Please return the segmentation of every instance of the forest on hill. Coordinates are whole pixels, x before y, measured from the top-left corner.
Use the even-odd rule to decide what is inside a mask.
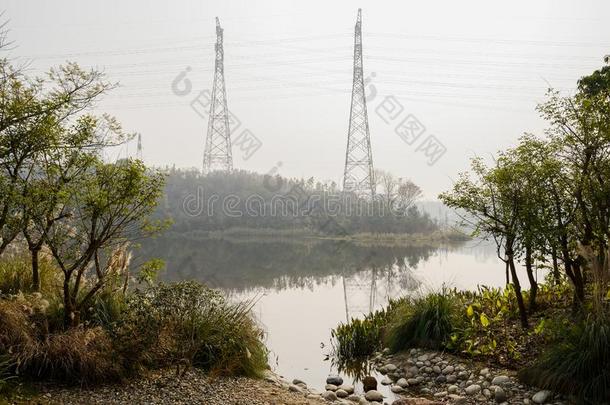
[[[378,193],[374,199],[359,198],[349,194],[342,193],[336,184],[331,182],[322,183],[313,179],[291,179],[245,171],[223,172],[213,172],[204,176],[199,170],[172,169],[166,169],[167,179],[164,200],[157,209],[157,216],[173,220],[172,231],[181,233],[196,231],[220,231],[236,228],[251,228],[284,231],[307,230],[317,234],[342,235],[361,233],[429,234],[440,230],[439,224],[414,204],[421,194],[420,188],[412,182],[397,179],[389,173],[380,172],[378,176],[380,185]]]

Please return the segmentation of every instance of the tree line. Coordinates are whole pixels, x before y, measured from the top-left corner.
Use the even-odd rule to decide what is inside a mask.
[[[288,230],[306,229],[316,233],[336,235],[360,233],[430,233],[438,230],[439,226],[428,214],[423,212],[414,204],[422,193],[421,189],[411,181],[399,179],[387,172],[377,171],[379,191],[374,199],[355,196],[341,191],[335,182],[322,182],[314,179],[288,178],[279,175],[263,174],[238,170],[229,173],[218,171],[204,175],[197,169],[190,170],[166,168],[167,180],[164,203],[160,204],[157,213],[157,218],[170,217],[173,222],[173,230],[177,232],[202,231],[219,231],[235,228],[246,228]]]

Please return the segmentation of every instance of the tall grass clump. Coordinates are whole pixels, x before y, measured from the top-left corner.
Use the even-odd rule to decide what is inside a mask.
[[[74,384],[119,381],[122,377],[122,371],[113,354],[111,338],[101,327],[89,328],[76,327],[60,332],[50,334],[43,339],[33,341],[31,345],[22,348],[15,357],[19,373],[30,378],[56,380]]]
[[[21,292],[31,292],[33,287],[32,274],[32,269],[29,257],[25,254],[21,254],[0,259],[0,294],[17,294]],[[39,273],[42,289],[48,291],[53,289],[59,284],[59,271],[46,257],[41,257],[39,264]]]
[[[382,348],[385,334],[389,319],[397,312],[400,307],[404,305],[406,301],[402,299],[391,300],[386,308],[366,315],[363,319],[353,318],[347,324],[340,323],[336,328],[331,331],[334,357],[341,363],[347,360],[366,358]]]
[[[230,303],[219,292],[194,282],[182,282],[173,284],[160,284],[143,291],[137,291],[128,298],[124,317],[117,323],[114,333],[118,351],[124,359],[126,369],[138,364],[150,367],[170,366],[178,364],[191,365],[222,375],[242,375],[255,377],[260,376],[267,367],[267,351],[263,343],[263,332],[251,317],[251,303]]]
[[[12,365],[11,361],[10,356],[6,355],[0,355],[0,395],[5,394],[8,389],[10,381],[12,378],[11,373]]]
[[[331,331],[331,337],[333,338],[334,352],[338,359],[347,359],[362,358],[370,355],[381,348],[382,344],[382,331],[386,324],[385,311],[379,311],[368,315],[361,319],[353,319],[348,323],[339,325]]]
[[[519,378],[526,383],[575,397],[582,403],[591,404],[601,403],[610,400],[610,317],[606,314],[590,314],[586,318],[563,331],[563,336],[555,343],[532,365],[519,371]]]
[[[444,292],[428,294],[424,297],[411,300],[408,305],[403,305],[393,318],[390,325],[387,337],[388,346],[394,353],[414,346],[434,348],[440,348],[450,336],[453,330],[453,321],[454,305],[452,296]]]
[[[7,360],[11,374],[34,379],[57,380],[75,384],[94,382],[114,381],[120,378],[121,373],[113,356],[112,343],[108,335],[100,328],[73,328],[63,331],[50,331],[48,322],[43,314],[48,303],[37,294],[29,296],[20,295],[12,298],[0,300],[0,357]]]

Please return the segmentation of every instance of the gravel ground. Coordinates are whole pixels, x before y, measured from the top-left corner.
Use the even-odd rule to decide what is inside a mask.
[[[34,403],[43,404],[190,404],[225,405],[322,405],[324,401],[313,399],[307,399],[301,394],[290,392],[266,381],[243,378],[213,378],[198,370],[190,370],[183,377],[177,378],[173,372],[163,371],[120,385],[109,385],[89,389],[85,388],[66,388],[48,387],[43,389],[41,395],[34,399]]]

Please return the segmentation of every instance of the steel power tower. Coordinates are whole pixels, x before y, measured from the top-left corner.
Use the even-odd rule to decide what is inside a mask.
[[[351,192],[361,197],[373,197],[375,193],[375,182],[367,112],[364,85],[362,46],[361,17],[361,10],[359,8],[355,28],[355,34],[353,68],[353,82],[348,137],[343,184],[343,192]]]
[[[216,30],[217,40],[215,46],[215,69],[212,94],[211,96],[209,120],[203,160],[203,170],[206,174],[217,170],[230,172],[233,168],[229,120],[229,112],[227,107],[227,103],[224,73],[223,28],[222,30],[218,17],[216,17]]]

